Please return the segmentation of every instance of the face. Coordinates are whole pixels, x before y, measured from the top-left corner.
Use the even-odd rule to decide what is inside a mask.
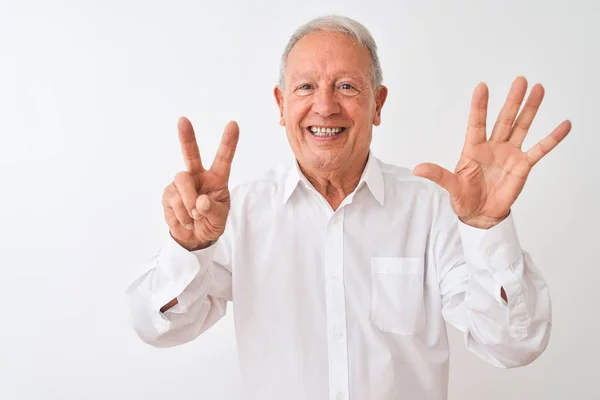
[[[285,127],[289,143],[301,167],[315,171],[343,173],[367,158],[372,138],[372,127],[381,124],[381,109],[387,95],[387,90],[384,86],[374,89],[371,83],[371,59],[368,49],[354,43],[352,39],[341,33],[318,32],[306,36],[297,42],[289,54],[285,71],[285,87],[283,91],[276,87],[274,92],[280,111],[280,124]]]

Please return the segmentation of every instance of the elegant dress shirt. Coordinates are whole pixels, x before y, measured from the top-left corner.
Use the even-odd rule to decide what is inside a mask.
[[[449,356],[446,323],[463,332],[467,349],[494,366],[508,368],[528,364],[537,358],[547,346],[551,328],[551,305],[547,286],[528,253],[521,248],[512,215],[487,231],[462,224],[453,211],[446,191],[430,181],[414,176],[410,170],[382,162],[371,153],[356,190],[334,211],[301,172],[296,163],[287,168],[275,168],[260,179],[234,187],[231,192],[232,204],[225,234],[209,248],[188,252],[166,234],[164,245],[131,284],[127,292],[135,330],[143,341],[157,347],[175,346],[195,339],[225,315],[228,301],[233,305],[237,346],[246,399],[267,400],[437,400],[447,399]],[[179,303],[162,314],[159,309],[175,297]],[[501,287],[506,292],[508,303],[501,298]]]

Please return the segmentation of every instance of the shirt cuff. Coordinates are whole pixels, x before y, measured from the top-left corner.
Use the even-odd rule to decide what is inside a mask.
[[[522,257],[522,251],[513,217],[511,212],[503,221],[491,228],[487,229],[482,229],[470,226],[458,220],[459,231],[461,238],[467,262],[477,265],[485,265],[489,267],[492,273],[501,271],[505,269],[516,260]]]
[[[511,213],[506,219],[490,229],[480,229],[468,225],[459,220],[459,230],[462,240],[465,258],[473,275],[479,277],[481,286],[485,288],[501,305],[508,308],[508,316],[507,325],[509,335],[518,341],[527,335],[527,329],[529,322],[529,315],[526,308],[526,301],[523,283],[524,269],[524,255],[518,237],[515,224]],[[489,285],[484,283],[488,281],[478,272],[484,269],[490,273],[494,283]],[[501,297],[501,288],[505,289],[508,305]]]
[[[216,247],[216,243],[202,250],[192,251],[187,250],[174,240],[169,233],[165,240],[158,257],[158,263],[157,267],[160,273],[161,279],[164,279],[162,287],[163,290],[157,291],[152,302],[154,309],[159,309],[170,301],[179,296],[192,281],[196,276],[206,274],[212,261]],[[180,306],[186,307],[185,303]]]

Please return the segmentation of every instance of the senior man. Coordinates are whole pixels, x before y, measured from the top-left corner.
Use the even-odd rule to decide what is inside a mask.
[[[136,331],[143,341],[158,347],[175,346],[195,339],[225,315],[228,301],[233,303],[240,365],[248,399],[341,400],[446,399],[449,361],[446,322],[463,332],[467,349],[493,365],[508,368],[532,363],[546,348],[551,330],[551,305],[547,286],[528,253],[521,248],[510,211],[532,167],[567,135],[571,127],[567,120],[528,152],[520,148],[541,102],[544,88],[535,84],[520,113],[527,87],[525,78],[516,78],[489,139],[486,135],[487,87],[481,83],[475,88],[463,150],[454,173],[428,162],[411,170],[381,162],[370,150],[373,125],[379,125],[386,94],[374,39],[360,23],[344,17],[332,16],[312,20],[294,32],[282,57],[281,79],[273,91],[295,160],[289,169],[272,169],[263,178],[228,189],[228,180],[240,130],[234,121],[227,125],[211,169],[203,167],[193,128],[185,117],[178,121],[178,133],[186,166],[165,189],[162,202],[169,231],[164,245],[127,291]]]

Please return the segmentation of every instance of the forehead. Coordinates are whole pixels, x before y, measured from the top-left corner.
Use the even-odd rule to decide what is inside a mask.
[[[360,45],[347,35],[336,32],[317,32],[307,35],[298,41],[288,55],[285,73],[287,77],[302,75],[336,76],[342,74],[366,78],[370,73],[371,63],[369,51],[366,47]]]

